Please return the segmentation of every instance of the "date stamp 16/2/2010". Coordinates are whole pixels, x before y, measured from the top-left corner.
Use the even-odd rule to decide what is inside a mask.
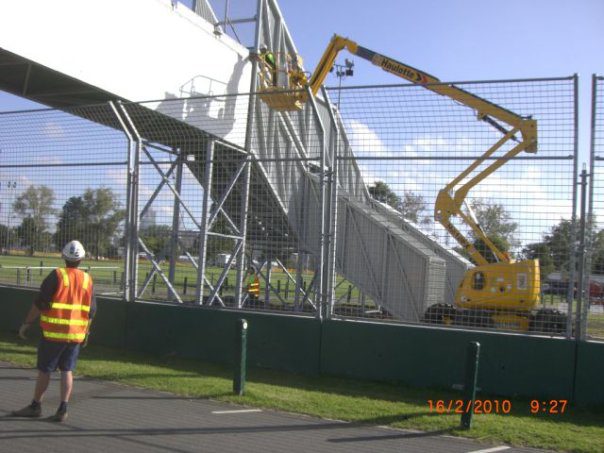
[[[427,400],[429,411],[439,414],[462,414],[466,413],[481,414],[511,414],[513,407],[512,402],[507,399],[480,399],[470,400],[458,399],[456,400]],[[531,414],[564,414],[567,408],[568,400],[564,399],[553,399],[549,400],[541,399],[534,399],[529,401],[529,409]]]

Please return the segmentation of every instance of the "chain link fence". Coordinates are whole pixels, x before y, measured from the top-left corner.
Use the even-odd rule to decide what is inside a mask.
[[[123,279],[123,265],[121,256],[126,187],[123,178],[126,167],[126,141],[122,133],[109,126],[112,113],[107,106],[93,106],[64,111],[50,109],[0,114],[0,246],[2,250],[0,277],[2,283],[37,287],[51,270],[62,264],[61,251],[64,244],[75,237],[85,243],[89,258],[83,267],[94,277],[99,293],[119,294]]]
[[[505,307],[517,282],[504,280],[488,271],[472,309],[460,310],[454,306],[459,285],[476,263],[462,244],[435,218],[434,209],[439,192],[495,144],[512,127],[504,123],[484,121],[475,110],[421,86],[409,85],[331,89],[330,93],[339,103],[341,115],[354,156],[338,156],[342,160],[354,159],[364,177],[357,182],[365,185],[369,193],[369,212],[391,231],[389,243],[376,231],[365,235],[365,248],[379,251],[381,262],[375,261],[376,277],[383,286],[404,285],[410,278],[422,278],[427,261],[438,268],[437,259],[446,262],[444,276],[434,279],[431,285],[439,285],[437,302],[416,304],[415,320],[475,327],[566,334],[571,324],[566,315],[573,296],[568,289],[574,269],[572,242],[576,194],[576,138],[575,78],[463,83],[455,85],[520,116],[537,120],[538,153],[522,153],[510,159],[503,156],[521,140],[519,133],[495,153],[485,158],[480,167],[459,181],[464,184],[490,165],[505,162],[502,167],[482,181],[473,180],[466,199],[485,235],[514,260],[538,259],[540,263],[540,304],[529,311],[520,305],[515,312]],[[361,313],[393,319],[405,318],[383,303],[382,292],[358,287],[356,302],[350,307],[349,315]],[[456,222],[455,228],[491,263],[498,260],[479,235],[462,222]],[[423,258],[401,253],[404,246],[422,253]],[[348,304],[354,298],[351,284],[344,299]],[[337,247],[355,247],[339,237]]]
[[[90,254],[86,263],[99,291],[132,300],[153,300],[227,308],[277,311],[317,316],[363,318],[459,327],[570,335],[575,321],[566,315],[575,308],[575,247],[577,237],[576,78],[460,83],[454,85],[537,124],[538,152],[522,153],[512,158],[501,157],[523,138],[507,124],[476,116],[476,111],[421,86],[401,85],[329,89],[296,111],[284,113],[268,108],[265,99],[248,95],[195,97],[139,103],[113,103],[67,110],[43,110],[0,114],[0,242],[2,247],[0,283],[36,287],[49,271],[60,263],[60,247],[71,238],[80,238]],[[498,308],[492,304],[515,285],[521,287],[527,280],[483,282],[487,302],[460,311],[458,289],[465,276],[478,285],[475,257],[433,215],[438,193],[504,136],[510,139],[495,153],[486,157],[482,166],[504,161],[504,165],[471,189],[466,199],[485,235],[506,257],[521,262],[539,259],[541,275],[534,275],[540,303],[531,309]],[[490,263],[496,260],[482,236],[457,220],[454,227]],[[594,299],[589,311],[589,334],[597,338],[600,320]],[[594,210],[598,199],[596,156],[594,177]],[[602,131],[595,127],[596,154]],[[324,100],[328,97],[339,102],[337,110]]]

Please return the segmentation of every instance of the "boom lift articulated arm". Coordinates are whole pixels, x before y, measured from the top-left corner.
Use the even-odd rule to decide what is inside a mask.
[[[510,257],[504,252],[499,250],[485,234],[471,212],[465,213],[462,208],[466,197],[470,190],[508,161],[523,151],[534,153],[537,149],[537,130],[536,121],[529,118],[525,118],[458,87],[452,84],[443,84],[436,77],[361,46],[349,39],[334,35],[312,75],[309,79],[299,70],[289,73],[290,88],[299,90],[309,87],[311,92],[316,95],[334,64],[339,52],[346,49],[351,53],[370,62],[386,71],[436,93],[449,98],[475,110],[479,120],[483,120],[505,135],[461,174],[440,191],[435,206],[435,217],[464,248],[478,265],[488,264],[487,260],[473,245],[451,222],[451,216],[459,216],[472,230],[475,236],[481,239],[499,262],[511,262]],[[495,160],[479,173],[456,190],[459,184],[498,150],[510,140],[517,142],[514,147],[503,156]],[[306,99],[306,94],[300,91],[297,99],[303,103]],[[502,123],[509,126],[509,131]],[[521,138],[516,138],[519,133]]]
[[[451,216],[459,216],[472,230],[475,236],[483,241],[486,246],[491,250],[497,261],[511,263],[512,261],[508,254],[498,249],[483,231],[472,212],[471,208],[467,206],[467,213],[462,209],[469,191],[516,155],[523,151],[528,151],[526,142],[522,141],[516,145],[503,156],[495,160],[479,173],[456,190],[457,186],[479,166],[492,156],[501,146],[513,138],[518,129],[514,128],[505,135],[480,157],[476,160],[465,170],[440,191],[437,197],[435,205],[435,217],[464,248],[475,262],[479,265],[489,264],[488,260],[476,249],[472,243],[463,236],[451,222]],[[534,124],[534,120],[527,120]]]

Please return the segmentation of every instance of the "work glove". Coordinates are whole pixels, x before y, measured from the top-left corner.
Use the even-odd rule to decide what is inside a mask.
[[[24,323],[20,326],[18,334],[20,338],[25,340],[27,339],[26,332],[30,326],[32,324],[30,323]]]
[[[81,343],[80,348],[83,349],[87,347],[89,336],[89,334],[86,334],[84,341]]]

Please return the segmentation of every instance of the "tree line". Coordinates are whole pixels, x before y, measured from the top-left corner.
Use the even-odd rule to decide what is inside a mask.
[[[0,233],[4,241],[2,245],[8,247],[16,245],[26,250],[30,256],[37,251],[60,250],[67,241],[78,239],[84,244],[90,256],[98,259],[102,256],[116,256],[119,243],[117,235],[120,224],[125,219],[125,214],[114,192],[110,188],[86,189],[82,195],[69,197],[60,211],[54,208],[55,198],[54,190],[47,186],[37,186],[31,185],[15,199],[11,209],[21,220],[20,225],[10,228],[6,225],[0,225]],[[51,222],[53,217],[57,219],[53,233],[51,231]]]
[[[37,251],[60,250],[69,240],[78,239],[84,244],[91,257],[98,259],[103,256],[116,256],[118,247],[124,244],[120,227],[126,215],[115,193],[109,188],[86,189],[81,195],[69,197],[60,211],[54,208],[55,192],[49,187],[31,185],[15,199],[11,209],[22,221],[16,226],[0,225],[0,243],[1,247],[19,246],[32,255]],[[543,235],[541,241],[525,245],[517,254],[516,258],[539,259],[543,278],[552,272],[568,272],[570,264],[571,237],[572,221],[563,219]],[[515,235],[518,225],[503,205],[479,199],[470,203],[478,222],[488,238],[502,251],[508,252],[512,249],[518,249],[520,244]],[[428,208],[422,195],[407,191],[400,197],[385,182],[377,181],[367,189],[373,198],[390,206],[401,213],[404,218],[419,224],[431,223],[431,218],[426,214]],[[604,230],[597,230],[596,223],[593,218],[587,225],[587,241],[592,251],[591,273],[604,273]],[[170,239],[171,227],[166,225],[151,225],[139,233],[154,254],[166,249]],[[471,234],[470,238],[477,249],[492,263],[495,259],[481,239]],[[208,244],[214,253],[231,249],[224,238]],[[229,233],[229,227],[220,220],[217,230]],[[471,260],[465,251],[459,247],[453,248]],[[50,232],[53,216],[56,220],[54,232]],[[198,244],[194,243],[191,248],[197,251]]]
[[[109,256],[113,257],[118,255],[118,248],[124,245],[122,225],[126,214],[114,192],[110,188],[86,189],[81,195],[69,197],[60,210],[55,209],[55,195],[53,190],[47,186],[35,186],[31,185],[16,198],[12,206],[12,212],[22,220],[17,226],[0,225],[0,247],[7,249],[14,247],[24,248],[31,257],[36,252],[60,251],[64,244],[74,239],[80,240],[91,257],[97,259]],[[164,258],[169,251],[172,232],[172,226],[151,224],[140,229],[139,235],[151,252],[157,255],[164,254]],[[211,237],[208,244],[208,252],[210,256],[232,249],[231,240]],[[219,215],[213,230],[227,234],[233,234],[224,218]],[[186,251],[196,254],[199,249],[199,238],[197,234]],[[179,245],[179,254],[184,251],[183,245]],[[54,228],[51,227],[54,219]]]

